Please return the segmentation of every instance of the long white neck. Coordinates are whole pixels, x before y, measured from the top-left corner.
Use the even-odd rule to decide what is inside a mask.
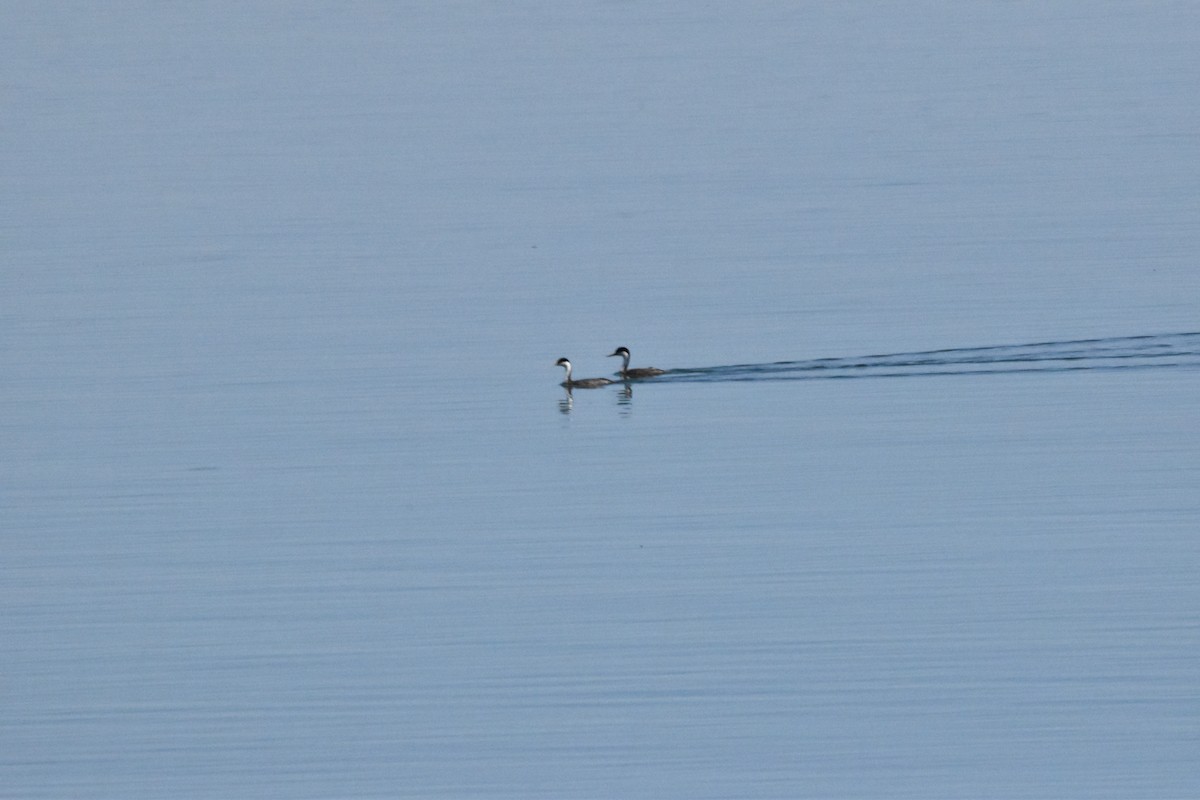
[[[621,354],[623,361],[622,373],[627,373],[628,371],[630,360],[630,354],[627,352]]]
[[[565,361],[561,364],[565,370],[566,374],[565,382],[569,383],[571,382],[572,366],[569,361]]]

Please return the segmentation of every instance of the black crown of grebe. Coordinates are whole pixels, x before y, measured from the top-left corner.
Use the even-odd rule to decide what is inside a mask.
[[[629,369],[630,356],[630,352],[628,348],[622,346],[618,348],[612,353],[608,357],[620,356],[623,360],[623,365],[620,371],[616,374],[625,380],[647,378],[665,374],[666,370],[650,367]]]
[[[579,388],[584,389],[593,388],[597,388],[615,383],[611,380],[606,378],[590,378],[573,380],[571,376],[572,372],[572,367],[571,363],[567,358],[562,357],[555,364],[564,368],[566,372],[566,379],[561,385],[568,389]]]

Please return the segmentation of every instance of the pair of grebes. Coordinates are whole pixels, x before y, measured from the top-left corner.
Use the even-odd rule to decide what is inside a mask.
[[[647,378],[665,374],[665,370],[652,367],[629,369],[630,351],[625,347],[619,347],[606,357],[613,357],[620,356],[623,360],[623,366],[617,374],[619,381],[626,381]],[[568,389],[579,388],[583,389],[592,388],[597,388],[619,382],[605,378],[572,379],[572,363],[565,357],[559,359],[555,364],[564,368],[566,372],[566,379],[561,385]]]

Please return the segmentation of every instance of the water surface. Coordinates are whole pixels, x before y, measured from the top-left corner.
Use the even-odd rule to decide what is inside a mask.
[[[2,230],[0,389],[0,797],[1184,797],[1196,794],[1200,443],[1194,400],[1200,393],[1197,18],[1185,4],[747,6],[698,10],[693,4],[312,4],[280,8],[123,3],[0,10]],[[617,345],[669,375],[567,396],[555,358],[570,356],[580,377],[611,374]]]

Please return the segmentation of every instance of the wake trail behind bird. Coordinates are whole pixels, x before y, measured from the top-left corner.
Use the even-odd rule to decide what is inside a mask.
[[[958,348],[841,358],[827,358],[669,370],[653,382],[703,382],[813,380],[918,376],[1133,369],[1200,368],[1200,332],[1192,332],[963,348]]]

